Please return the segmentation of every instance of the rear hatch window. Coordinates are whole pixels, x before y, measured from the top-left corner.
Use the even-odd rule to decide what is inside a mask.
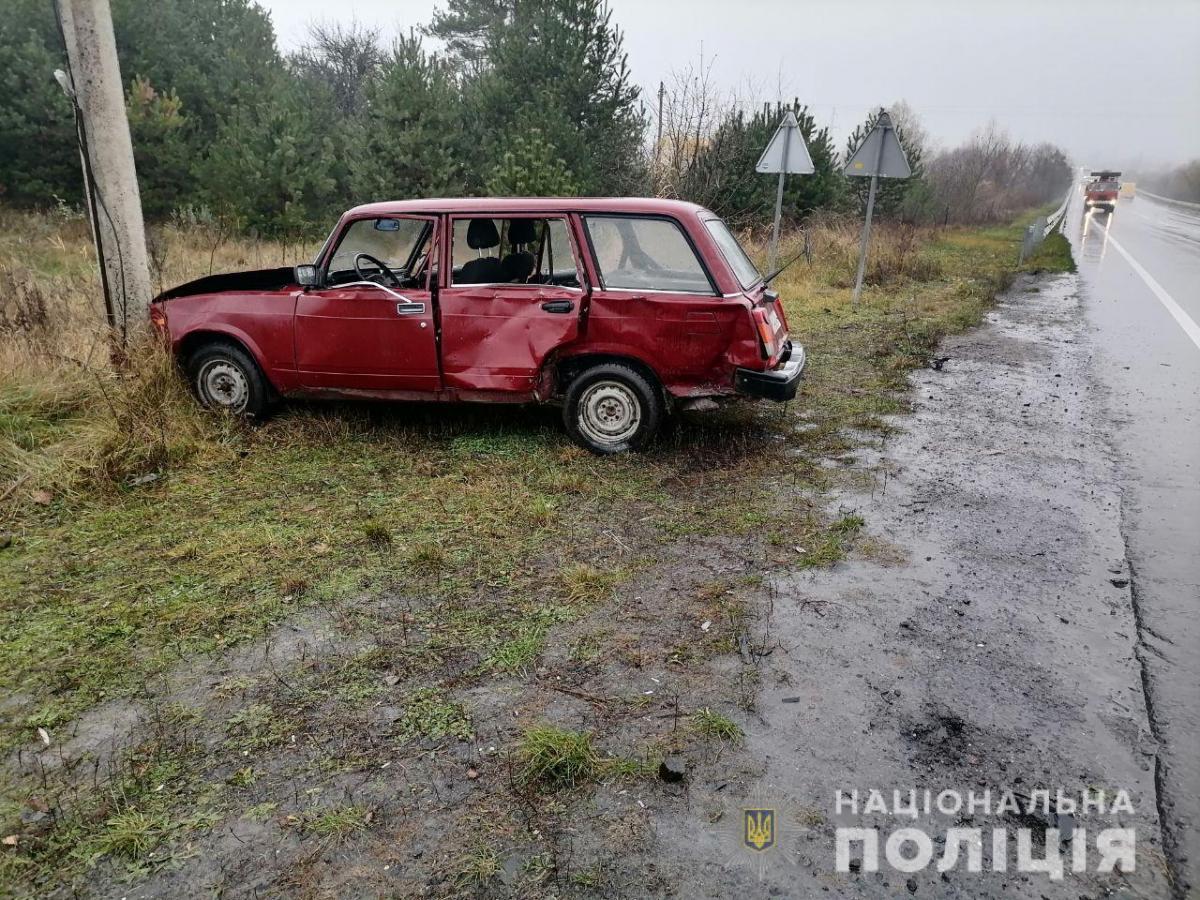
[[[743,289],[748,290],[762,279],[762,275],[723,221],[719,219],[707,219],[704,224],[719,248],[723,256]]]

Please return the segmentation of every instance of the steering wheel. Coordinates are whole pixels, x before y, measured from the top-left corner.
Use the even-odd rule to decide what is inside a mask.
[[[354,258],[353,264],[356,273],[361,280],[366,281],[373,280],[364,274],[360,265],[360,260],[365,260],[374,265],[380,271],[374,274],[382,274],[387,276],[395,287],[401,287],[401,281],[397,276],[388,266],[378,259],[369,254],[364,252],[359,252]]]

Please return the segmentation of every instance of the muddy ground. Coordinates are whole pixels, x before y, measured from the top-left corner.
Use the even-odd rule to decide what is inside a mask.
[[[747,757],[765,761],[760,786],[802,810],[795,863],[766,868],[764,889],[792,895],[891,896],[902,890],[929,896],[1165,896],[1170,892],[1160,848],[1153,771],[1156,746],[1147,722],[1108,425],[1091,369],[1094,354],[1073,275],[1047,281],[1023,280],[1004,296],[981,328],[943,344],[944,367],[914,374],[914,414],[893,420],[899,431],[851,463],[839,505],[862,516],[881,551],[826,571],[778,576],[769,628],[781,646],[764,664],[759,719],[748,724]],[[835,815],[834,790],[902,789],[1011,790],[1020,797],[1043,787],[1073,795],[1102,786],[1129,790],[1137,813],[1116,818],[1138,830],[1137,870],[1127,875],[1067,875],[1057,884],[1040,875],[929,869],[909,877],[882,867],[879,874],[834,873],[834,825],[879,826],[883,832],[913,824],[963,825],[964,819]],[[719,865],[715,840],[685,870],[684,895],[727,895],[735,881]],[[670,856],[686,853],[695,833],[667,817],[661,831]],[[964,823],[989,828],[1015,823],[978,816]],[[1117,823],[1101,815],[1088,824],[1097,828]]]
[[[860,452],[827,463],[839,475],[832,515],[866,524],[852,559],[831,569],[799,569],[787,562],[808,549],[717,536],[662,545],[634,521],[599,538],[591,556],[598,565],[654,556],[608,600],[564,613],[564,601],[543,597],[548,640],[534,663],[486,683],[470,677],[488,662],[472,652],[454,610],[429,610],[419,595],[313,610],[280,626],[267,640],[215,659],[186,661],[138,698],[94,709],[48,748],[26,748],[10,764],[51,784],[65,765],[83,795],[114,774],[153,796],[171,795],[149,854],[109,852],[79,881],[41,884],[45,894],[101,896],[896,896],[1167,896],[1169,887],[1159,847],[1153,764],[1113,473],[1102,405],[1089,374],[1092,352],[1072,276],[1017,282],[978,330],[945,342],[942,365],[913,375],[913,408],[885,438],[866,433]],[[1007,871],[835,872],[833,835],[838,824],[894,828],[915,823],[892,816],[835,816],[835,791],[983,790],[1027,796],[1039,789],[1128,791],[1136,809],[1119,823],[1137,829],[1137,868],[1129,873],[1046,875]],[[594,733],[601,759],[584,787],[555,791],[524,779],[515,747],[534,723]],[[751,853],[742,843],[741,809],[748,804],[780,809],[779,845],[769,854]],[[438,689],[418,711],[413,695],[414,655],[436,653]],[[676,757],[687,769],[680,783],[660,779],[656,761]],[[815,498],[783,485],[778,500],[799,510]],[[966,825],[1009,827],[1054,823],[981,819]],[[935,835],[956,820],[917,821]],[[725,717],[745,734],[722,732]]]

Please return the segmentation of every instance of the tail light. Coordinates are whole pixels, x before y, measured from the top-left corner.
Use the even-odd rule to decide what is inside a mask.
[[[155,329],[164,337],[167,333],[167,317],[164,309],[158,304],[153,304],[150,308],[150,320]]]
[[[772,360],[777,356],[778,350],[775,340],[774,331],[763,310],[753,308],[752,313],[758,333],[762,342],[764,353],[768,360]]]

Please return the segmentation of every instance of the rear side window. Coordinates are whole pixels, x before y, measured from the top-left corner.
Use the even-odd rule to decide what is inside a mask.
[[[579,288],[581,281],[565,217],[514,216],[506,218],[454,218],[453,223],[452,254],[453,266],[451,285],[506,284],[554,285]]]
[[[585,222],[604,288],[611,289],[650,290],[711,294],[715,291],[698,257],[678,224],[666,219],[607,216],[586,216]]]

